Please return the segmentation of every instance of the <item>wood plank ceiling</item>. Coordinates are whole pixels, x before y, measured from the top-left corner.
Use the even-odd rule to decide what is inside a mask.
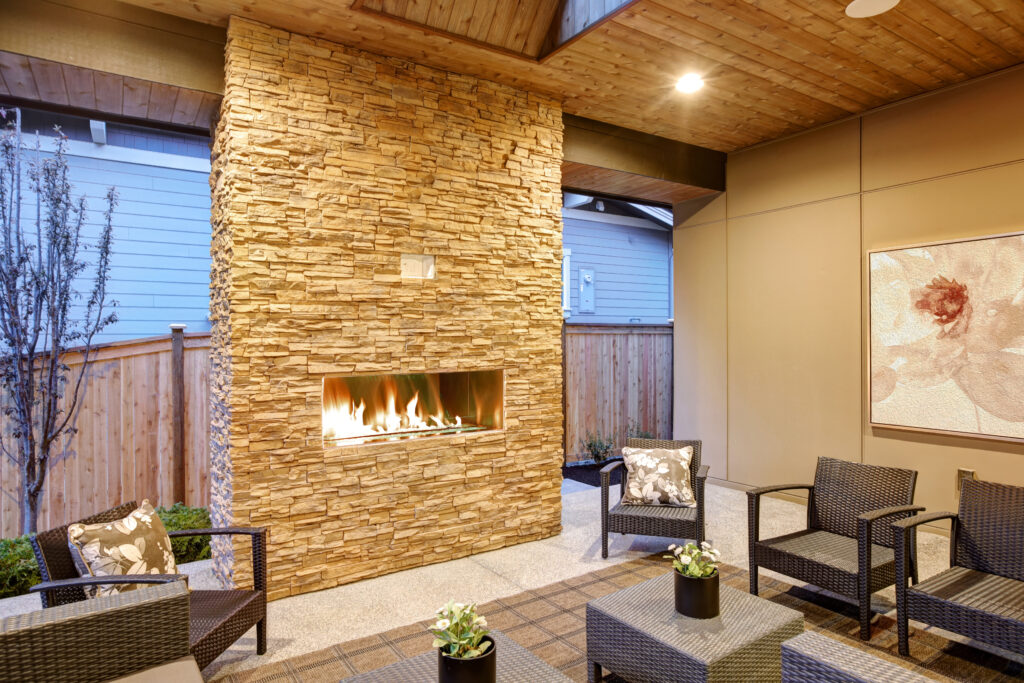
[[[722,151],[731,151],[807,129],[885,104],[1009,67],[1024,62],[1024,2],[1020,0],[904,0],[890,12],[866,20],[846,17],[842,0],[635,0],[624,5],[608,0],[354,0],[127,0],[134,4],[208,23],[224,25],[233,14],[290,30],[548,94],[562,100],[565,112]],[[686,71],[702,73],[708,85],[693,96],[675,92],[674,82]],[[581,13],[588,17],[578,32],[560,30]],[[619,8],[600,21],[588,18],[611,7]]]
[[[95,111],[122,117],[208,130],[218,111],[221,99],[220,95],[103,72],[48,60],[0,51],[0,96],[8,96],[27,103],[33,101],[87,111]]]

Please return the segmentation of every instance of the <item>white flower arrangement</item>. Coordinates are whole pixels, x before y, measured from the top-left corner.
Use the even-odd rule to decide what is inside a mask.
[[[491,645],[491,641],[482,641],[483,637],[488,634],[486,618],[476,614],[476,603],[467,604],[450,601],[437,610],[438,621],[428,630],[434,635],[433,647],[440,648],[445,655],[462,659],[474,658],[485,653]]]
[[[680,546],[672,543],[667,549],[673,554],[663,556],[672,560],[674,569],[682,575],[695,578],[704,578],[712,576],[717,572],[720,561],[720,552],[705,541],[698,545],[690,543]]]

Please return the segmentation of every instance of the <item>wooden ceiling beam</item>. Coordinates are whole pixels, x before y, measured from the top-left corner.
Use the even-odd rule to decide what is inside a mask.
[[[538,61],[544,62],[559,51],[583,37],[606,22],[610,21],[640,0],[607,0],[613,5],[609,11],[606,0],[559,0],[557,9],[550,20],[546,36],[538,56]]]
[[[726,154],[716,151],[571,115],[563,115],[564,132],[563,139],[563,160],[567,162],[616,171],[713,191],[725,190],[725,172]]]

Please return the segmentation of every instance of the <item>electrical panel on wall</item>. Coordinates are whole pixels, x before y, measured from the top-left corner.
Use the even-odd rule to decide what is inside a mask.
[[[579,313],[595,313],[595,274],[593,269],[589,268],[580,268],[579,273],[580,299],[579,304]]]

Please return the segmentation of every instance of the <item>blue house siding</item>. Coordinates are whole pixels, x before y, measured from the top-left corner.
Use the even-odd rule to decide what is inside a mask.
[[[91,245],[96,241],[102,227],[105,191],[111,186],[118,188],[119,202],[114,214],[113,249],[108,287],[109,298],[117,301],[117,322],[107,327],[96,339],[102,342],[169,334],[168,324],[185,323],[189,332],[209,331],[210,199],[208,162],[189,155],[154,154],[150,150],[72,140],[69,144],[69,170],[74,196],[86,195],[89,207],[82,238]],[[34,195],[28,192],[22,218],[33,222],[35,210]],[[92,286],[87,277],[78,286],[85,300]],[[52,139],[42,141],[44,149],[52,149]],[[26,135],[26,142],[34,145],[33,136]],[[141,134],[134,137],[137,146],[143,138]]]
[[[635,324],[666,324],[671,315],[669,292],[670,288],[671,232],[639,219],[624,218],[618,223],[604,222],[618,217],[603,214],[600,220],[587,220],[579,215],[585,212],[566,210],[563,214],[563,247],[571,251],[569,262],[571,315],[565,319],[567,323]],[[580,269],[593,269],[595,302],[594,313],[580,313]]]

